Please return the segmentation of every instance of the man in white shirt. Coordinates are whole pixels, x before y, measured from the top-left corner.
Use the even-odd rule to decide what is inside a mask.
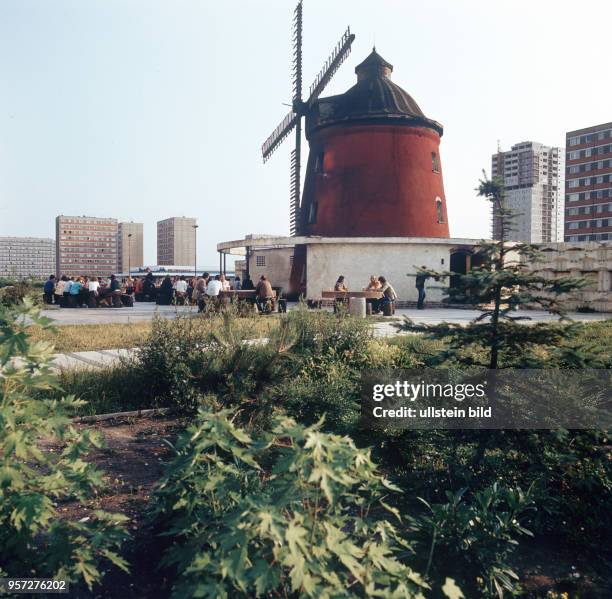
[[[220,279],[220,275],[217,275],[209,280],[206,290],[206,295],[210,297],[217,297],[222,289],[222,283]]]
[[[184,275],[182,276],[175,282],[174,287],[176,299],[176,303],[179,305],[185,305],[185,299],[187,296],[187,289],[188,285]]]

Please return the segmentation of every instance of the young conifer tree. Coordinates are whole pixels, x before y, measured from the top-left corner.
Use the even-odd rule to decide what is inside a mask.
[[[417,325],[407,318],[398,329],[424,333],[431,338],[444,339],[447,343],[446,348],[432,361],[440,363],[450,359],[469,366],[483,366],[493,369],[510,366],[537,367],[541,365],[535,349],[539,346],[554,348],[563,353],[556,362],[584,362],[581,350],[560,342],[572,340],[576,333],[576,325],[561,326],[542,323],[527,327],[517,321],[531,319],[524,312],[516,313],[519,308],[528,306],[542,309],[566,319],[559,297],[585,286],[586,280],[568,277],[549,279],[529,271],[527,264],[538,260],[538,251],[535,245],[511,241],[513,226],[517,216],[505,203],[503,185],[498,178],[488,179],[484,171],[477,190],[478,195],[488,200],[498,221],[499,239],[481,242],[472,257],[473,267],[465,274],[450,272],[428,273],[443,278],[453,276],[453,285],[446,290],[451,303],[468,304],[480,311],[480,315],[467,326],[448,323],[433,325]]]

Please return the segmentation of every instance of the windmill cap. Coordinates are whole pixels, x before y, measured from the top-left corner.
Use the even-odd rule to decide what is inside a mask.
[[[393,69],[393,65],[388,62],[377,53],[375,46],[372,51],[365,60],[355,67],[355,72],[358,76],[358,80],[365,78],[382,76],[389,78]]]

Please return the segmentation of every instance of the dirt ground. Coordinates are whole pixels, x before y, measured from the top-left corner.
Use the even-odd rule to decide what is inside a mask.
[[[116,419],[77,426],[93,429],[103,437],[105,447],[90,452],[89,460],[105,473],[107,485],[104,492],[86,504],[68,503],[58,508],[62,516],[77,519],[84,517],[96,509],[122,513],[128,517],[128,530],[133,540],[128,546],[126,557],[130,565],[130,575],[125,574],[113,568],[104,579],[103,587],[90,592],[86,589],[71,587],[70,597],[110,599],[161,598],[166,596],[159,588],[164,581],[154,569],[158,556],[152,555],[157,543],[145,525],[145,511],[153,488],[162,475],[164,465],[172,454],[166,440],[172,441],[184,426],[184,422],[169,417],[141,417]]]
[[[170,586],[155,566],[159,558],[159,542],[145,524],[145,512],[151,494],[172,452],[167,441],[173,442],[176,436],[185,427],[185,421],[163,416],[150,417],[123,418],[77,425],[95,429],[104,439],[105,447],[91,453],[89,459],[106,474],[107,486],[104,492],[86,504],[68,503],[59,508],[61,516],[78,519],[88,515],[95,509],[121,513],[129,517],[128,528],[132,539],[126,548],[125,557],[130,565],[130,574],[125,574],[113,568],[104,579],[102,586],[90,592],[85,588],[71,588],[70,597],[105,599],[163,599],[169,595],[164,589]],[[612,589],[607,582],[589,575],[589,565],[580,555],[564,552],[549,539],[520,545],[513,557],[514,567],[520,574],[525,593],[523,597],[548,597],[592,599],[603,599],[612,596]],[[46,449],[54,450],[49,444]]]

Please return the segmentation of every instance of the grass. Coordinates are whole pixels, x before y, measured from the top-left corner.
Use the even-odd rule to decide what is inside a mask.
[[[150,334],[152,329],[152,321],[143,321],[126,324],[121,323],[81,325],[64,325],[53,330],[45,330],[37,326],[29,326],[28,333],[32,342],[45,341],[53,344],[57,353],[133,348],[144,342]],[[266,337],[277,319],[261,317],[236,317],[236,325],[239,332],[246,338]],[[205,330],[212,326],[223,326],[223,321],[220,315],[209,317],[193,316],[194,322]]]

